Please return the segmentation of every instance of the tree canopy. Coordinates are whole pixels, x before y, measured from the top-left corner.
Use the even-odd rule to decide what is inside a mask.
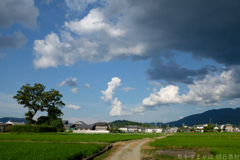
[[[63,115],[63,114],[60,109],[66,105],[61,101],[62,96],[63,95],[59,93],[59,91],[52,89],[49,91],[44,91],[46,87],[43,85],[39,83],[35,83],[34,86],[30,86],[30,84],[23,85],[17,93],[13,98],[17,100],[18,104],[24,105],[24,108],[28,108],[29,109],[27,113],[25,113],[25,118],[29,124],[32,124],[36,122],[32,119],[36,114],[39,111],[47,111],[48,113],[48,119],[50,119],[54,120]]]

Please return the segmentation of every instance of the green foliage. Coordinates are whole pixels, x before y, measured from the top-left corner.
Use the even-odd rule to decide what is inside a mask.
[[[0,142],[0,159],[7,160],[19,159],[24,160],[39,160],[44,159],[67,160],[82,159],[89,156],[101,151],[102,147],[105,147],[105,145],[95,144],[79,144],[57,143],[39,143],[19,142]]]
[[[33,125],[14,125],[13,127],[12,125],[11,132],[24,132],[22,133],[31,132],[37,132],[35,133],[44,132],[55,132],[57,131],[57,127],[45,125],[31,126]]]
[[[63,132],[64,130],[63,129],[64,125],[62,123],[62,119],[60,118],[58,119],[52,120],[50,124],[52,124],[50,125],[56,127],[58,132]]]
[[[149,133],[151,134],[143,133],[124,133],[96,134],[81,134],[71,133],[67,133],[63,132],[65,133],[42,133],[14,134],[15,133],[7,134],[1,134],[0,139],[1,140],[8,140],[33,141],[42,141],[61,142],[102,142],[113,143],[119,141],[125,141],[137,139],[148,138],[152,138],[160,136],[164,134]]]
[[[59,91],[52,89],[49,91],[44,91],[46,87],[43,85],[39,83],[35,83],[34,86],[30,86],[30,84],[23,85],[21,88],[13,98],[17,100],[18,104],[24,105],[24,108],[28,107],[29,111],[25,114],[26,118],[25,118],[29,124],[35,124],[35,121],[33,120],[34,114],[35,116],[38,111],[47,111],[48,113],[48,117],[52,120],[56,119],[64,114],[61,112],[61,108],[65,105],[61,100],[63,94],[59,94]],[[45,122],[40,121],[42,122],[39,124],[44,124]]]
[[[218,132],[222,132],[221,131],[220,127],[219,129],[217,129]]]
[[[136,125],[140,128],[143,127],[144,128],[151,127],[155,127],[155,125],[145,124],[137,122],[124,120],[115,120],[117,121],[110,122],[110,124],[119,128],[122,127],[126,127],[130,125]]]
[[[208,126],[203,127],[204,132],[213,132],[214,127],[212,125],[208,124]]]

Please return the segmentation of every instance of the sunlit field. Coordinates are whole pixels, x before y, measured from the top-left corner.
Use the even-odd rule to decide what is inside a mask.
[[[226,159],[224,160],[231,159],[236,159],[240,160],[240,133],[226,133],[228,132],[218,133],[215,132],[211,133],[176,133],[175,135],[167,136],[166,138],[162,139],[158,139],[148,144],[151,146],[155,147],[154,152],[160,149],[171,150],[169,149],[179,150],[190,149],[195,151],[196,155],[195,159]],[[181,157],[160,156],[155,155],[157,159],[181,159]],[[193,159],[191,158],[186,158],[187,159]]]

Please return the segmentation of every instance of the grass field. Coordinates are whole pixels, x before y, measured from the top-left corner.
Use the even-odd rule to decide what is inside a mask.
[[[3,160],[15,160],[19,159],[24,160],[42,160],[46,159],[66,160],[81,159],[89,156],[100,151],[101,150],[103,146],[98,144],[80,144],[58,143],[41,143],[21,142],[0,142],[0,159]]]
[[[152,138],[163,135],[161,134],[156,134],[132,133],[125,133],[101,134],[54,134],[16,134],[13,133],[9,134],[0,134],[0,140],[11,140],[30,141],[43,141],[62,142],[101,142],[112,143],[118,141],[126,141],[130,140],[146,138],[147,137]]]
[[[61,133],[31,133],[33,134],[28,133],[24,134],[10,133],[2,133],[0,136],[0,160],[6,159],[9,160],[21,159],[26,160],[31,160],[54,159],[58,160],[65,159],[81,159],[84,157],[86,157],[98,152],[104,147],[108,144],[118,141],[124,141],[137,139],[148,138],[146,137],[152,138],[157,137],[163,134],[154,134],[134,133],[130,134],[126,133],[117,134],[119,133],[109,134],[83,134]]]
[[[225,133],[178,133],[176,134],[163,139],[158,139],[153,142],[149,143],[150,146],[156,147],[156,149],[150,150],[146,150],[143,152],[150,152],[147,154],[153,154],[159,149],[191,149],[195,151],[196,153],[196,159],[225,159],[223,160],[232,159],[232,160],[236,159],[240,160],[240,133],[227,133],[223,132]],[[159,156],[155,155],[157,160],[158,159],[164,159],[168,160],[173,159],[180,159],[179,157]],[[188,158],[191,159],[193,158]]]

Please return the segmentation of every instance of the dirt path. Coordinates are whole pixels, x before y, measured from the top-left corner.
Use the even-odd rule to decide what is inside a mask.
[[[140,160],[141,158],[141,146],[146,143],[152,141],[152,139],[149,138],[143,139],[132,141],[130,142],[125,144],[121,149],[112,156],[106,159],[109,160],[134,160],[132,159],[136,160]],[[167,136],[162,136],[164,137],[157,137],[160,138],[164,138]]]

